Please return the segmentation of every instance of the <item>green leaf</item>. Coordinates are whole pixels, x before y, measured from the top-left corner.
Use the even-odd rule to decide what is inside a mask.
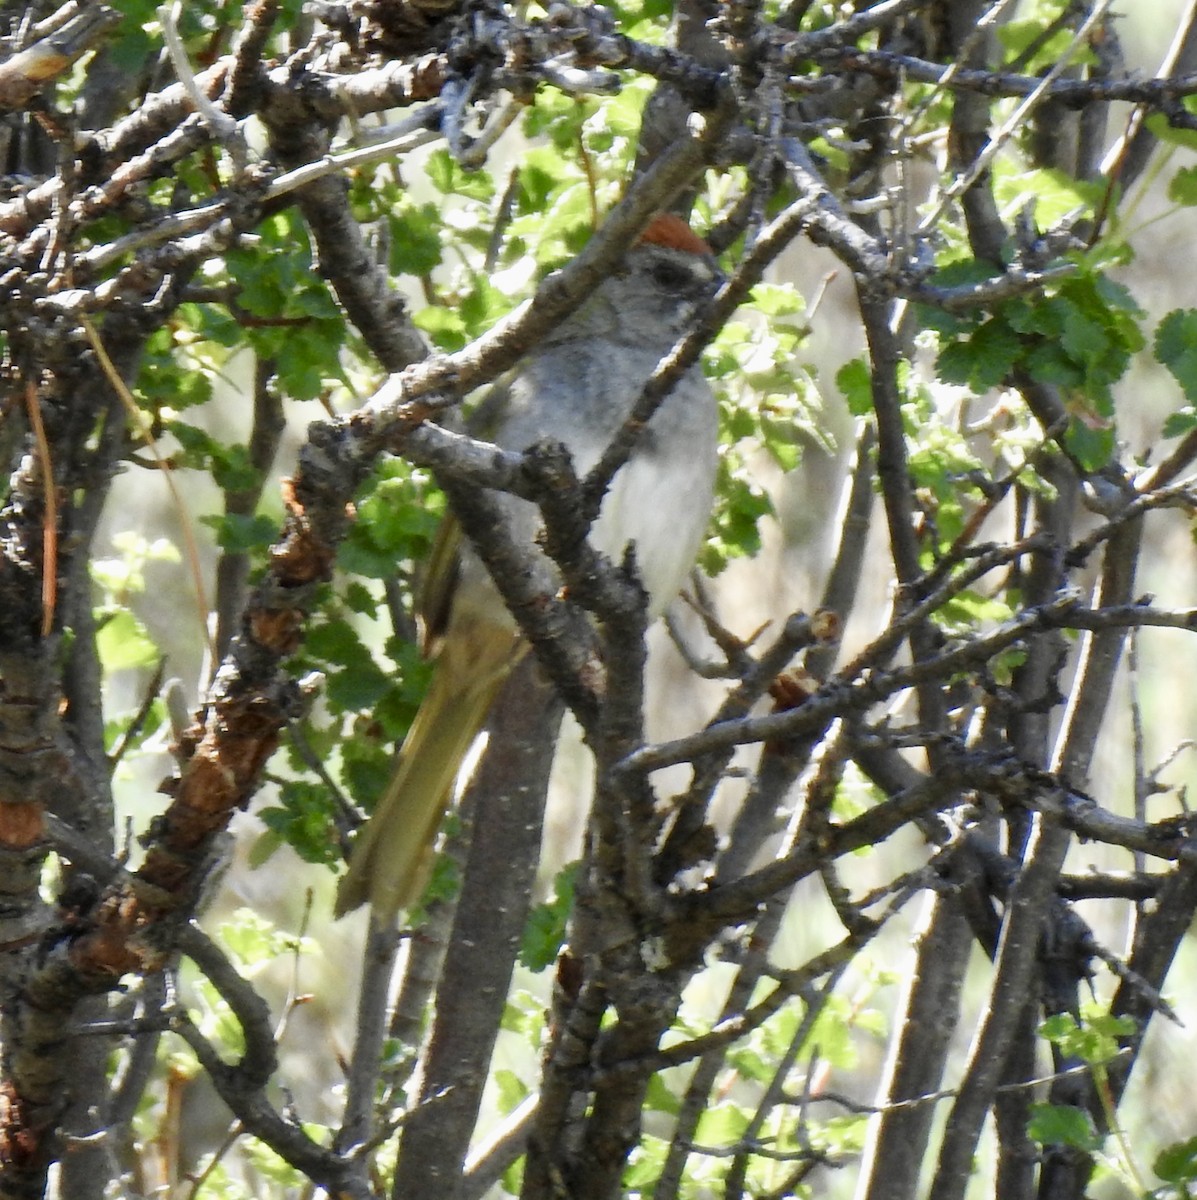
[[[412,314],[412,322],[418,328],[428,334],[437,347],[449,351],[461,350],[469,340],[465,322],[460,314],[455,310],[442,305],[431,305]]]
[[[346,620],[332,619],[312,627],[307,640],[307,654],[327,665],[327,682],[325,696],[329,703],[341,711],[369,710],[391,691],[393,684],[390,673],[384,670],[377,657],[362,641],[355,629]]]
[[[165,428],[176,438],[183,450],[179,465],[210,472],[214,480],[222,490],[233,492],[245,491],[258,485],[260,473],[252,464],[248,447],[242,444],[223,444],[204,429],[180,420],[171,419],[165,422]]]
[[[812,1139],[817,1148],[826,1152],[837,1155],[857,1155],[863,1150],[868,1129],[869,1119],[868,1114],[852,1114],[832,1117],[816,1130],[816,1136]]]
[[[415,644],[405,643],[389,651],[396,666],[397,685],[388,692],[375,707],[371,718],[381,726],[387,738],[393,741],[405,736],[427,691],[433,671],[433,662],[423,658]]]
[[[1085,1010],[1079,1023],[1070,1013],[1056,1014],[1040,1024],[1040,1033],[1066,1055],[1078,1058],[1092,1065],[1103,1065],[1113,1060],[1120,1050],[1120,1040],[1135,1033],[1137,1025],[1133,1018],[1115,1016],[1107,1012]]]
[[[655,1073],[650,1078],[645,1100],[645,1108],[652,1111],[661,1112],[671,1115],[678,1115],[681,1106],[679,1098],[668,1086],[660,1073]]]
[[[520,213],[543,212],[549,207],[550,199],[560,182],[561,172],[560,159],[553,155],[544,163],[534,150],[529,152],[520,166],[518,178],[519,190],[517,197],[518,209]]]
[[[364,658],[342,671],[329,673],[325,694],[330,703],[345,711],[368,710],[382,698],[391,689],[391,679],[373,659]]]
[[[262,1179],[270,1181],[279,1189],[293,1194],[302,1190],[303,1177],[299,1171],[269,1146],[254,1137],[245,1139],[245,1151],[247,1160],[252,1164],[254,1170]]]
[[[809,1043],[818,1047],[820,1056],[837,1068],[848,1070],[854,1069],[859,1059],[859,1048],[853,1032],[858,1015],[854,1010],[851,1001],[839,995],[832,995],[820,1012],[809,1036]]]
[[[1055,225],[1065,217],[1080,210],[1092,211],[1103,198],[1105,184],[1080,181],[1060,170],[1052,168],[1040,168],[1012,173],[1005,169],[1003,160],[995,166],[994,193],[1000,205],[1007,211],[1020,209],[1029,203],[1033,204],[1035,220],[1039,226],[1045,228]]]
[[[391,233],[390,270],[396,274],[426,275],[440,263],[442,257],[441,216],[434,205],[427,204],[388,214]]]
[[[120,37],[114,40],[112,51],[113,66],[132,74],[143,70],[146,63],[159,53],[159,49],[146,31],[140,27],[141,22],[134,23],[126,13],[123,30]]]
[[[1173,1143],[1162,1150],[1153,1163],[1153,1171],[1161,1180],[1176,1185],[1197,1181],[1197,1135],[1182,1142]]]
[[[338,842],[333,832],[332,801],[326,785],[303,780],[287,780],[279,787],[279,803],[260,809],[258,817],[275,838],[284,841],[294,849],[304,861],[320,864],[333,864],[339,860]],[[272,839],[262,839],[263,845],[256,848],[255,859],[266,860],[277,842]]]
[[[1153,348],[1156,359],[1167,368],[1180,385],[1189,403],[1197,403],[1197,309],[1176,309],[1167,314],[1157,327]]]
[[[773,512],[772,503],[768,496],[748,474],[742,461],[733,452],[725,452],[720,459],[716,490],[719,498],[707,542],[700,554],[700,566],[709,574],[716,575],[733,559],[753,555],[759,551],[761,543],[759,520]]]
[[[1068,1145],[1087,1152],[1099,1150],[1103,1140],[1094,1127],[1088,1113],[1081,1109],[1071,1106],[1036,1104],[1031,1106],[1031,1117],[1028,1123],[1028,1134],[1034,1140],[1044,1145]]]
[[[1108,347],[1109,340],[1105,324],[1094,319],[1078,307],[1069,306],[1064,313],[1062,336],[1063,347],[1070,357],[1079,362],[1098,362]]]
[[[160,652],[142,622],[127,609],[120,609],[99,619],[99,626],[96,637],[96,644],[101,663],[107,671],[152,666],[160,657]]]
[[[347,570],[372,578],[391,578],[402,563],[426,559],[432,545],[444,507],[444,496],[434,485],[428,473],[396,459],[383,463],[359,494],[356,505],[357,519],[339,553],[339,564]]]
[[[148,740],[155,737],[167,724],[168,714],[165,702],[157,697],[151,703],[137,731],[131,736],[127,736],[130,727],[129,714],[123,718],[106,721],[104,728],[104,743],[106,751],[110,751],[124,738],[124,757],[126,762],[133,753]]]
[[[1019,335],[1002,319],[995,317],[983,322],[967,340],[951,343],[940,352],[936,371],[945,382],[968,385],[976,391],[984,391],[1002,384],[1021,355],[1022,345]]]
[[[522,965],[535,972],[542,971],[555,962],[565,938],[566,927],[572,910],[576,875],[578,867],[576,862],[568,865],[559,872],[555,879],[553,896],[550,900],[533,908],[526,924],[521,942],[520,959]]]
[[[313,655],[326,661],[343,665],[357,662],[370,657],[365,650],[357,633],[348,622],[341,620],[329,620],[310,628],[307,639],[307,649]]]
[[[500,1185],[505,1195],[512,1196],[519,1196],[522,1192],[522,1188],[526,1156],[520,1154],[500,1176]]]
[[[429,155],[425,168],[425,176],[431,185],[444,194],[454,194],[477,200],[489,200],[494,194],[494,184],[488,172],[480,171],[467,172],[445,149],[438,149]]]
[[[328,288],[322,282],[312,281],[294,292],[291,298],[291,308],[298,313],[319,320],[336,320],[340,315],[340,311]]]
[[[146,584],[145,569],[150,562],[180,563],[181,556],[176,546],[164,537],[151,541],[131,530],[113,534],[112,542],[117,556],[92,560],[91,575],[108,604],[107,612],[122,608],[130,595],[144,592]]]
[[[221,549],[229,553],[244,553],[270,546],[278,535],[278,522],[264,515],[248,516],[232,513],[221,516],[202,516],[200,522],[214,529],[217,542]]]
[[[1197,409],[1190,405],[1171,414],[1166,419],[1162,428],[1162,435],[1166,438],[1182,436],[1197,427]]]
[[[863,358],[856,358],[844,364],[837,372],[835,378],[836,385],[845,398],[849,409],[853,416],[860,417],[869,415],[872,410],[872,398],[871,375],[868,365]]]
[[[757,284],[751,289],[750,296],[753,309],[767,316],[791,316],[805,311],[805,300],[793,286],[772,284]]]
[[[345,603],[350,610],[373,619],[377,618],[379,611],[379,605],[374,596],[366,586],[359,581],[355,580],[349,583],[345,590]]]
[[[513,221],[509,229],[512,243],[530,246],[534,252],[537,263],[546,268],[556,267],[581,250],[589,238],[592,228],[590,195],[585,178],[579,174],[556,189],[550,206],[544,210],[522,216]]]
[[[272,829],[266,829],[262,834],[251,842],[248,849],[247,862],[251,869],[256,870],[265,865],[286,844],[286,839]],[[266,812],[282,811],[267,808],[260,812],[258,816],[263,817]]]
[[[342,783],[351,796],[360,806],[372,808],[382,795],[394,771],[395,760],[390,748],[392,743],[388,740],[385,745],[379,741],[363,735],[349,737],[341,744],[342,772]],[[355,722],[354,728],[361,734],[361,724]]]
[[[933,287],[946,290],[970,288],[1001,275],[1001,269],[991,262],[978,260],[970,257],[950,262],[937,270],[927,282]],[[972,312],[959,314],[951,313],[931,305],[919,305],[917,312],[922,325],[941,334],[954,337],[973,329],[978,322],[978,315]]]
[[[1029,373],[1038,381],[1052,384],[1067,390],[1083,390],[1085,375],[1080,364],[1066,353],[1063,343],[1056,337],[1048,337],[1034,345],[1025,356],[1024,363]]]
[[[503,1030],[521,1035],[532,1045],[537,1045],[543,1032],[545,1012],[543,1001],[524,989],[516,989],[510,995],[504,1009],[501,1024]]]
[[[645,1134],[631,1153],[622,1175],[621,1195],[641,1197],[649,1195],[660,1178],[669,1144],[661,1138]],[[685,1191],[680,1194],[689,1197],[695,1193]]]
[[[283,954],[312,951],[316,947],[308,939],[300,939],[275,927],[271,922],[251,908],[243,907],[237,909],[228,920],[221,923],[218,932],[219,940],[241,967],[263,966]]]
[[[1183,206],[1190,206],[1197,205],[1197,167],[1184,167],[1179,169],[1169,182],[1168,187],[1168,196],[1173,202]]]
[[[466,325],[467,329],[473,336],[483,332],[512,309],[512,298],[493,285],[485,276],[479,276],[473,290],[462,297],[457,309]]]
[[[697,1124],[693,1140],[702,1145],[722,1146],[737,1143],[746,1131],[749,1121],[749,1113],[742,1107],[726,1102],[722,1102],[707,1107],[703,1112]]]
[[[1065,442],[1069,450],[1087,471],[1096,471],[1109,462],[1117,444],[1114,428],[1097,429],[1081,420],[1073,420],[1066,431]]]
[[[996,32],[1009,61],[1027,55],[1018,68],[1028,74],[1037,74],[1053,66],[1070,50],[1074,56],[1070,61],[1079,65],[1094,62],[1093,51],[1087,46],[1073,47],[1074,35],[1071,25],[1059,20],[1069,12],[1067,0],[1041,0],[1037,4],[1025,6],[1017,19],[1002,23]]]
[[[511,1114],[518,1106],[529,1094],[529,1088],[511,1069],[499,1069],[494,1072],[494,1079],[498,1093],[498,1104],[499,1112],[503,1114]]]
[[[936,622],[955,633],[964,634],[985,625],[993,626],[1009,619],[1014,615],[1011,605],[1004,597],[987,597],[971,589],[965,589],[948,600],[935,614]]]
[[[1160,141],[1191,150],[1197,150],[1197,132],[1191,129],[1175,127],[1169,121],[1165,114],[1157,112],[1147,116],[1145,123],[1149,131]]]

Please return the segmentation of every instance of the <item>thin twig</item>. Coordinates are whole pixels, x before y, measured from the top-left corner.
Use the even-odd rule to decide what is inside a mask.
[[[42,568],[42,612],[41,635],[46,638],[52,631],[57,604],[58,566],[58,506],[51,453],[33,381],[28,378],[25,385],[25,406],[34,438],[40,470],[44,511],[43,515]]]
[[[202,576],[201,560],[189,512],[176,485],[170,465],[162,455],[144,414],[116,369],[91,321],[80,312],[77,318],[96,356],[103,374],[124,406],[134,427],[157,462],[179,517],[181,531],[185,542],[201,634],[211,659],[215,660],[215,649],[207,619],[209,608]]]

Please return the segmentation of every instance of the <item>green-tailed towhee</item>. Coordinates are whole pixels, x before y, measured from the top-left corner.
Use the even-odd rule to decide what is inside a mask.
[[[591,469],[618,431],[654,370],[690,327],[698,306],[712,295],[721,278],[708,246],[678,217],[664,213],[655,218],[615,272],[519,364],[510,380],[496,387],[482,406],[492,424],[486,435],[504,449],[519,451],[546,437],[564,443],[580,476]],[[400,752],[396,769],[369,822],[357,839],[335,903],[338,916],[369,900],[380,923],[416,901],[427,881],[434,839],[447,807],[462,760],[485,723],[491,702],[526,646],[479,560],[448,517],[429,566],[423,601],[427,644],[437,661],[432,683]],[[631,542],[654,617],[674,598],[693,562],[711,510],[716,466],[717,417],[715,399],[697,366],[688,369],[655,412],[630,456],[614,478],[592,532],[593,544],[618,561]],[[516,538],[534,540],[540,522],[536,507],[506,493],[498,499]]]

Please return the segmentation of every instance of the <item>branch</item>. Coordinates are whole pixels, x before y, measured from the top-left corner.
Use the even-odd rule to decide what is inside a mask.
[[[43,89],[67,72],[76,61],[106,37],[120,21],[120,12],[102,5],[94,5],[74,12],[68,19],[30,46],[8,57],[0,66],[0,111],[20,111]]]
[[[812,57],[825,69],[861,73],[892,81],[908,80],[995,97],[1028,97],[1042,88],[1044,97],[1065,107],[1079,109],[1090,105],[1121,101],[1169,111],[1180,99],[1197,93],[1197,72],[1159,79],[1053,79],[1044,89],[1044,77],[949,66],[890,51],[832,47],[807,55],[799,45],[786,53],[785,61],[796,68],[803,57]]]
[[[1069,842],[1068,833],[1055,821],[1056,813],[1051,807],[1037,815],[1030,851],[1007,904],[985,1018],[973,1044],[966,1072],[948,1120],[947,1129],[929,1195],[931,1200],[951,1200],[960,1195],[970,1172],[977,1140],[1001,1078],[1006,1053],[1033,988],[1041,932]]]

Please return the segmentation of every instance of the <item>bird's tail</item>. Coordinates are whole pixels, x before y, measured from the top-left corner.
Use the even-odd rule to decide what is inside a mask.
[[[334,910],[338,918],[369,900],[378,922],[389,922],[399,910],[414,904],[427,884],[432,862],[432,848],[461,764],[483,726],[496,693],[522,653],[523,645],[509,627],[476,620],[458,622],[445,642],[428,693],[403,744],[395,770],[370,819],[354,844],[348,871],[340,882]]]

